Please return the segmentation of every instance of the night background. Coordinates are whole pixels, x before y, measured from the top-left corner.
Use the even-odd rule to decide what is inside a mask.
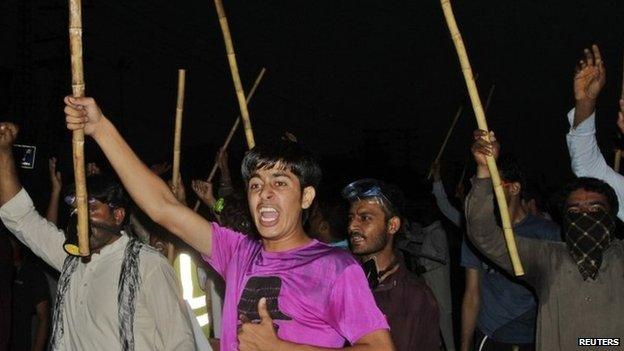
[[[377,177],[400,184],[409,194],[421,189],[428,169],[460,104],[465,108],[442,159],[443,174],[450,192],[465,165],[473,167],[467,153],[475,123],[456,55],[438,1],[225,1],[242,80],[247,93],[261,67],[267,67],[266,75],[249,107],[257,143],[288,131],[319,155],[326,175],[323,183],[338,187],[355,178]],[[171,160],[178,67],[188,69],[184,111],[182,170],[185,179],[204,178],[210,172],[217,147],[221,144],[239,111],[213,2],[208,0],[96,1],[83,1],[83,33],[86,94],[93,97],[147,164]],[[497,86],[487,115],[491,130],[495,130],[504,150],[518,156],[528,175],[548,187],[556,187],[572,176],[564,137],[568,129],[565,114],[573,105],[572,83],[574,67],[584,48],[595,42],[601,47],[607,69],[607,84],[598,103],[598,140],[610,164],[614,148],[617,100],[622,88],[623,1],[453,1],[454,11],[476,74],[483,102],[492,84]],[[24,171],[22,178],[38,202],[47,201],[47,157],[59,156],[65,184],[71,180],[71,137],[63,125],[62,97],[71,93],[66,1],[53,0],[3,0],[0,5],[0,117],[19,123],[22,131],[18,143],[38,146],[35,171]],[[235,178],[246,146],[241,129],[231,144],[230,162]],[[103,160],[92,142],[87,147],[87,161]]]

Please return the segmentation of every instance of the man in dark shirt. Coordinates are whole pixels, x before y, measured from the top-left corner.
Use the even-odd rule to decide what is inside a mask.
[[[400,211],[401,197],[399,188],[371,179],[364,179],[349,184],[343,191],[343,195],[351,204],[349,214],[349,239],[352,252],[360,258],[377,304],[388,320],[391,330],[391,336],[398,351],[425,350],[438,350],[440,346],[439,327],[439,312],[437,303],[431,291],[421,279],[406,269],[401,255],[394,251],[394,237],[400,232],[402,225]]]

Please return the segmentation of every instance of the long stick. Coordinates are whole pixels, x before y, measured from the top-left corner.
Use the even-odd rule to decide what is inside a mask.
[[[186,71],[183,69],[178,69],[178,83],[176,105],[175,125],[173,155],[172,178],[172,192],[177,195],[178,191],[177,189],[180,184],[179,180],[180,176],[181,137],[182,131],[182,123],[184,107],[185,81],[185,75]],[[173,265],[175,258],[175,245],[171,242],[167,242],[167,257],[170,264]]]
[[[84,129],[73,130],[72,137],[72,142],[73,164],[76,189],[76,201],[78,221],[77,226],[79,253],[80,256],[87,256],[90,254],[88,232],[89,221],[88,214],[87,194],[85,170],[84,155]],[[72,83],[72,93],[74,97],[83,97],[85,93],[85,88],[83,70],[82,24],[81,7],[81,0],[69,0],[69,29]]]
[[[214,0],[219,19],[219,21],[225,43],[226,51],[231,73],[234,84],[241,115],[244,127],[248,148],[251,149],[255,146],[255,142],[244,92],[239,73],[235,54],[229,27],[223,5],[221,0]]]
[[[240,123],[241,117],[242,116],[238,115],[226,138],[226,139],[221,148],[222,151],[227,149],[232,138]],[[255,81],[246,99],[246,103],[249,104],[254,95],[256,90],[264,76],[266,69],[262,68]],[[218,162],[215,162],[207,179],[207,182],[211,182],[218,168]],[[201,204],[201,200],[197,200],[193,210],[196,212]]]
[[[173,152],[172,181],[174,193],[178,185],[178,180],[180,172],[180,150],[182,126],[184,103],[185,81],[185,75],[186,71],[183,69],[178,69],[178,85],[176,106],[175,125],[174,145]]]
[[[463,105],[460,105],[458,109],[451,125],[448,130],[444,140],[441,147],[438,152],[429,170],[428,177],[427,175],[428,180],[432,176],[433,172],[433,167],[440,159],[444,151],[448,141],[456,124],[457,124],[458,120],[461,115],[463,109]]]
[[[477,121],[479,129],[488,131],[488,129],[484,111],[479,96],[466,50],[451,7],[450,0],[440,0],[444,13],[445,19],[458,55],[461,66]],[[487,164],[492,180],[497,201],[499,206],[505,239],[510,256],[515,275],[520,276],[525,274],[518,254],[504,193],[501,185],[501,181],[495,159],[491,156],[486,156]]]

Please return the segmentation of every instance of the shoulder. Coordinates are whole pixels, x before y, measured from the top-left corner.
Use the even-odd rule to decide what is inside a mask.
[[[317,242],[310,246],[309,249],[320,263],[335,268],[337,272],[341,272],[352,266],[361,267],[359,262],[352,253],[344,249],[328,245],[320,242]]]
[[[532,237],[536,239],[556,241],[561,241],[560,228],[556,223],[551,220],[530,214],[529,214],[526,220],[521,227],[518,234],[525,237]]]

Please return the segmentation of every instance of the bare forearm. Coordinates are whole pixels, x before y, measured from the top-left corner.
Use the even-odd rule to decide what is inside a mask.
[[[588,118],[593,113],[595,109],[596,101],[594,100],[577,100],[575,104],[575,112],[573,126],[575,128]]]
[[[335,348],[328,348],[297,344],[288,342],[283,342],[283,346],[277,350],[282,351],[335,351]],[[386,345],[385,347],[380,345],[355,345],[346,347],[340,349],[342,350],[357,351],[392,351],[396,349],[391,345]]]
[[[0,207],[6,203],[11,199],[20,191],[22,187],[19,181],[16,168],[11,149],[0,149]]]
[[[51,194],[49,203],[46,215],[46,219],[56,225],[58,222],[58,212],[60,197],[60,191],[52,191]]]
[[[100,123],[104,123],[97,134],[93,136],[100,147],[117,173],[125,188],[140,208],[144,210],[146,214],[156,221],[164,204],[176,202],[176,199],[165,182],[160,178],[151,172],[147,166],[138,158],[110,121],[105,119]]]
[[[462,305],[461,326],[461,351],[470,351],[473,343],[474,333],[476,327],[480,302],[479,297],[472,294],[466,294],[463,301]]]

